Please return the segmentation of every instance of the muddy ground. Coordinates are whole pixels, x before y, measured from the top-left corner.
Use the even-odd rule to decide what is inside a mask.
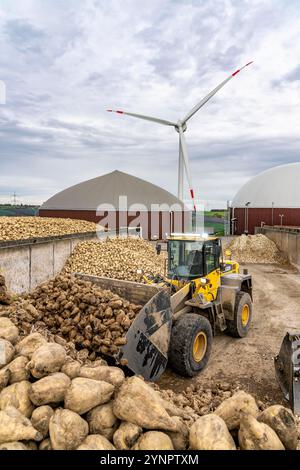
[[[291,267],[272,265],[246,265],[253,278],[254,311],[251,330],[246,338],[240,339],[235,339],[220,333],[214,338],[213,349],[209,362],[205,370],[195,378],[189,379],[179,377],[168,369],[161,378],[159,383],[162,388],[170,388],[177,392],[181,391],[191,384],[197,383],[210,386],[214,382],[226,382],[232,385],[238,386],[251,393],[258,399],[270,403],[285,403],[275,377],[274,366],[274,357],[279,351],[285,332],[300,332],[300,274],[295,268]]]

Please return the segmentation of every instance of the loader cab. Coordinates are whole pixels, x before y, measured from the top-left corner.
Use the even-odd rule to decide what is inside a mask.
[[[190,281],[207,275],[215,270],[220,268],[220,259],[221,249],[220,240],[216,238],[205,238],[194,235],[187,235],[183,234],[179,236],[171,235],[168,240],[168,273],[167,277],[172,280],[183,280]]]

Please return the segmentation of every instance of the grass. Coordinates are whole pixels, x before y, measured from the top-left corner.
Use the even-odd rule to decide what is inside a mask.
[[[219,236],[223,236],[224,234],[224,221],[228,212],[225,210],[212,210],[210,211],[205,211],[204,214],[204,223],[205,227],[213,228],[214,232],[215,235]],[[211,222],[210,218],[216,218],[220,219],[220,222],[212,221]]]
[[[205,211],[204,213],[205,217],[216,217],[222,219],[226,217],[227,210],[212,210],[210,211]]]
[[[212,227],[214,230],[214,234],[219,236],[224,235],[224,225],[223,223],[217,224],[219,223],[209,223],[205,224],[205,227]]]
[[[16,205],[16,206],[9,204],[0,204],[0,216],[33,216],[35,215],[38,208],[38,206],[26,205]]]

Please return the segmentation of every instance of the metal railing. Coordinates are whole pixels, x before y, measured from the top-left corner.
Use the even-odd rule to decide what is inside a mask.
[[[263,233],[264,229],[269,230],[267,231],[281,232],[296,233],[300,233],[300,227],[286,226],[276,225],[272,226],[266,225],[261,226],[263,227],[257,227],[257,233]]]

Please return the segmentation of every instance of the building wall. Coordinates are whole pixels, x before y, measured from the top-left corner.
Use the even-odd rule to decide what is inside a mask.
[[[255,227],[260,227],[263,223],[270,226],[277,225],[281,225],[281,219],[280,215],[283,214],[282,221],[282,225],[300,227],[300,208],[263,208],[253,208],[249,207],[248,210],[245,208],[237,208],[231,209],[231,218],[236,218],[234,233],[235,234],[239,235],[245,232],[245,220],[246,210],[248,213],[248,232],[253,235],[255,231]]]
[[[173,231],[183,232],[189,230],[189,211],[184,211],[176,213],[175,217],[169,212],[121,212],[119,211],[107,212],[102,215],[97,215],[96,211],[66,210],[51,210],[39,209],[39,216],[44,217],[51,217],[80,219],[94,222],[114,230],[119,230],[120,227],[129,227],[140,226],[142,229],[142,236],[146,239],[166,239],[166,233],[175,232]]]

